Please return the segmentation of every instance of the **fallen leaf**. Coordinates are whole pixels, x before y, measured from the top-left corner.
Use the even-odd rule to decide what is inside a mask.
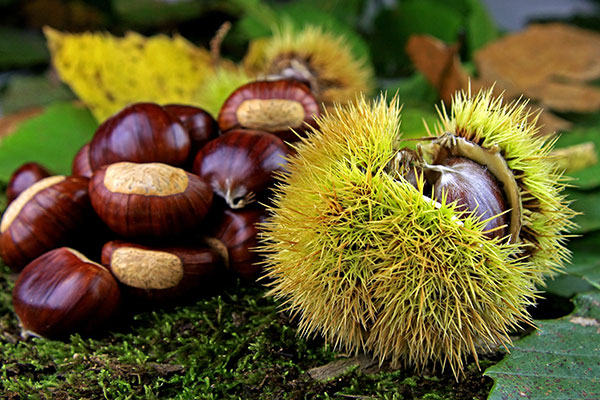
[[[600,34],[564,24],[532,25],[522,32],[509,35],[484,47],[475,54],[475,61],[479,77],[485,84],[494,82],[510,96],[523,94],[556,111],[590,112],[600,109],[600,89],[586,84],[600,78]]]
[[[458,56],[459,44],[449,45],[440,40],[428,35],[412,35],[407,42],[406,47],[406,51],[415,66],[438,91],[442,100],[447,104],[451,104],[454,93],[458,90],[464,89],[468,86],[469,76],[463,68]],[[477,86],[474,80],[471,84]]]
[[[92,111],[97,120],[101,121],[133,102],[149,101],[159,103],[183,103],[193,105],[197,103],[197,92],[203,82],[215,73],[209,50],[195,46],[182,37],[177,35],[171,38],[164,35],[159,35],[148,38],[134,32],[129,32],[123,37],[116,37],[106,33],[92,33],[70,34],[57,31],[47,27],[44,31],[52,57],[52,61],[60,76]]]

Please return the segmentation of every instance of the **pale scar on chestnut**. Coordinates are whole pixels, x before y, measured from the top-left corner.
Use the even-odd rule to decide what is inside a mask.
[[[250,99],[242,102],[236,111],[236,117],[240,124],[246,128],[270,131],[275,131],[284,130],[297,127],[301,125],[305,117],[305,113],[303,105],[299,102],[294,100],[280,99]]]
[[[152,163],[138,164],[126,162],[122,162],[109,165],[106,169],[103,182],[105,187],[111,192],[115,193],[160,196],[169,196],[185,192],[188,186],[188,177],[184,170],[161,163]]]
[[[183,277],[184,273],[182,261],[177,256],[163,251],[149,250],[127,247],[117,249],[112,253],[110,266],[113,273],[118,280],[129,286],[142,289],[167,289],[175,286],[180,282]]]
[[[47,188],[65,180],[65,176],[60,175],[58,176],[50,176],[35,183],[24,191],[10,204],[5,213],[0,224],[0,233],[4,233],[19,214],[24,206],[39,192]]]
[[[85,263],[92,264],[96,266],[106,270],[106,267],[89,259],[84,255],[78,251],[76,250],[71,248],[67,248],[67,250],[83,262]]]

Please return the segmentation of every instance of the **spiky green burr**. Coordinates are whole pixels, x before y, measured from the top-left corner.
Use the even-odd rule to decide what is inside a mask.
[[[297,152],[289,161],[287,174],[281,176],[263,234],[270,294],[280,299],[284,308],[298,318],[300,333],[305,336],[320,335],[344,351],[365,351],[394,365],[406,364],[421,368],[433,361],[450,367],[456,376],[460,375],[465,357],[477,354],[477,348],[511,343],[508,332],[519,324],[532,322],[525,308],[536,300],[536,284],[542,283],[543,275],[560,268],[568,254],[562,245],[562,231],[569,226],[570,211],[562,200],[560,177],[547,156],[552,143],[536,138],[522,105],[503,106],[487,92],[476,96],[458,95],[449,116],[443,111],[440,132],[450,131],[509,156],[508,165],[519,169],[517,180],[523,204],[522,240],[512,241],[502,238],[488,239],[483,232],[484,222],[471,215],[458,215],[456,204],[430,198],[422,175],[415,186],[388,168],[403,145],[399,128],[401,111],[395,99],[388,105],[384,98],[369,104],[364,98],[344,108],[338,107],[321,118],[312,136],[296,145]],[[533,231],[544,234],[544,238],[531,236]]]

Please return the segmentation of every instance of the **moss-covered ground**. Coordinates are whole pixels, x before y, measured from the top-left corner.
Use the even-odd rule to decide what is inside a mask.
[[[298,338],[293,322],[284,314],[278,312],[276,302],[264,296],[264,290],[259,284],[249,285],[227,280],[218,288],[182,305],[152,310],[125,312],[110,326],[92,337],[72,336],[65,342],[33,338],[23,340],[11,304],[11,292],[15,277],[6,266],[1,266],[0,274],[0,398],[7,399],[171,399],[317,399],[321,398],[446,399],[485,399],[493,381],[482,376],[482,370],[495,360],[480,360],[481,370],[470,364],[463,380],[457,383],[450,372],[426,372],[422,375],[409,370],[383,370],[373,373],[363,373],[357,366],[340,376],[325,381],[313,380],[307,371],[340,358],[339,354],[319,339],[306,340]]]

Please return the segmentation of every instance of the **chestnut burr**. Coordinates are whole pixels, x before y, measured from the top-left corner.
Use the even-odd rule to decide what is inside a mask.
[[[304,84],[295,80],[284,79],[273,81],[261,81],[251,82],[242,86],[232,93],[222,106],[217,120],[220,128],[224,132],[236,128],[256,129],[273,133],[287,141],[293,141],[298,140],[298,134],[302,134],[311,126],[316,126],[315,120],[320,114],[320,106],[308,87]]]
[[[72,243],[77,240],[79,235],[95,217],[91,207],[88,192],[88,179],[83,177],[50,176],[37,182],[20,194],[9,206],[3,216],[0,225],[0,254],[5,263],[16,271],[21,270],[27,263],[49,250]]]
[[[212,188],[216,194],[225,199],[230,208],[241,208],[253,200],[255,195],[265,190],[273,181],[275,171],[284,171],[285,159],[289,152],[288,148],[281,139],[274,135],[265,132],[254,130],[235,129],[224,134],[206,144],[197,154],[192,168],[192,172],[204,179]]]
[[[20,274],[15,284],[12,297],[15,312],[20,320],[24,335],[32,335],[55,339],[62,339],[73,333],[90,333],[102,328],[107,321],[116,311],[120,301],[120,293],[117,282],[106,268],[88,259],[80,253],[70,248],[61,247],[43,254],[28,264]]]
[[[34,162],[29,162],[22,165],[16,170],[14,171],[9,180],[6,191],[6,196],[9,203],[13,201],[19,194],[36,182],[51,175],[51,173],[44,167],[38,163]]]
[[[89,152],[90,165],[94,171],[104,165],[125,161],[141,163],[158,162],[178,166],[183,165],[189,156],[190,148],[190,137],[177,117],[170,114],[159,105],[152,103],[136,103],[125,108],[102,123],[96,131],[90,143]]]
[[[120,235],[127,237],[165,237],[181,233],[199,224],[207,213],[212,202],[213,194],[211,189],[202,179],[179,168],[159,163],[140,163],[121,162],[102,167],[94,173],[89,185],[91,204],[98,215],[111,230]]]

